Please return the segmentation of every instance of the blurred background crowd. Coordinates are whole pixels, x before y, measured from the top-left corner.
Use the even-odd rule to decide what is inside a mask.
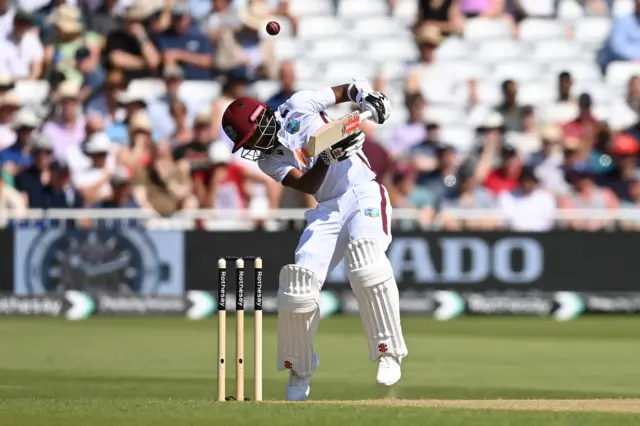
[[[314,200],[281,188],[250,162],[230,153],[231,143],[220,129],[221,115],[231,100],[244,95],[257,97],[275,108],[297,90],[348,83],[353,76],[366,76],[393,101],[392,119],[382,127],[367,122],[365,152],[380,182],[388,187],[394,208],[415,209],[417,220],[426,227],[436,221],[447,229],[510,229],[541,231],[557,226],[563,211],[590,213],[564,218],[563,226],[594,231],[611,224],[608,212],[632,211],[640,206],[638,162],[640,151],[640,0],[14,0],[0,0],[0,211],[20,217],[27,209],[137,208],[165,218],[197,209],[265,212],[275,208],[312,208]],[[264,24],[273,18],[283,26],[280,36],[265,35]],[[336,117],[352,106],[339,106],[330,112]],[[635,221],[621,223],[628,229],[638,228]]]

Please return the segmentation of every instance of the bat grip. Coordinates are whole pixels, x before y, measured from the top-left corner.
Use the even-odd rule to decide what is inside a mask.
[[[361,122],[371,117],[372,116],[372,112],[370,111],[364,111],[366,112],[362,112],[359,116]]]

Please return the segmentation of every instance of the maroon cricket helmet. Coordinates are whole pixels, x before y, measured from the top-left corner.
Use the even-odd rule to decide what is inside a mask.
[[[260,116],[268,109],[267,105],[255,99],[245,97],[241,97],[231,103],[224,112],[222,119],[222,123],[223,129],[227,136],[233,141],[234,145],[232,152],[237,152],[254,134],[257,130]]]

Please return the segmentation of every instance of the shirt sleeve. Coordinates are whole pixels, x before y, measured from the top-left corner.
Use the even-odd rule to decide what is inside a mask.
[[[279,183],[283,183],[282,182],[289,172],[290,170],[295,168],[295,166],[273,155],[269,157],[258,162],[258,165],[262,172],[269,176]]]
[[[298,92],[291,97],[288,102],[291,109],[311,113],[319,113],[324,111],[330,107],[336,104],[335,94],[331,88],[328,87],[317,91],[304,90]]]

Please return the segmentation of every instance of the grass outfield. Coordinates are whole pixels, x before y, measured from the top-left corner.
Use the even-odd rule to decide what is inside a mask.
[[[32,318],[0,319],[0,426],[13,426],[234,425],[359,425],[401,423],[405,425],[546,425],[640,425],[640,320],[634,317],[584,318],[567,324],[538,318],[478,318],[441,322],[411,316],[404,321],[410,356],[405,360],[403,380],[390,390],[374,386],[375,364],[367,361],[367,350],[358,318],[331,318],[322,322],[316,344],[322,363],[312,382],[311,403],[281,403],[287,374],[275,372],[275,318],[265,318],[264,403],[216,403],[216,325],[214,321],[194,322],[183,319],[156,318],[124,319],[95,318],[84,322]],[[234,394],[234,331],[228,330],[228,394]],[[249,327],[246,334],[247,373],[246,392],[252,396],[252,333]]]

